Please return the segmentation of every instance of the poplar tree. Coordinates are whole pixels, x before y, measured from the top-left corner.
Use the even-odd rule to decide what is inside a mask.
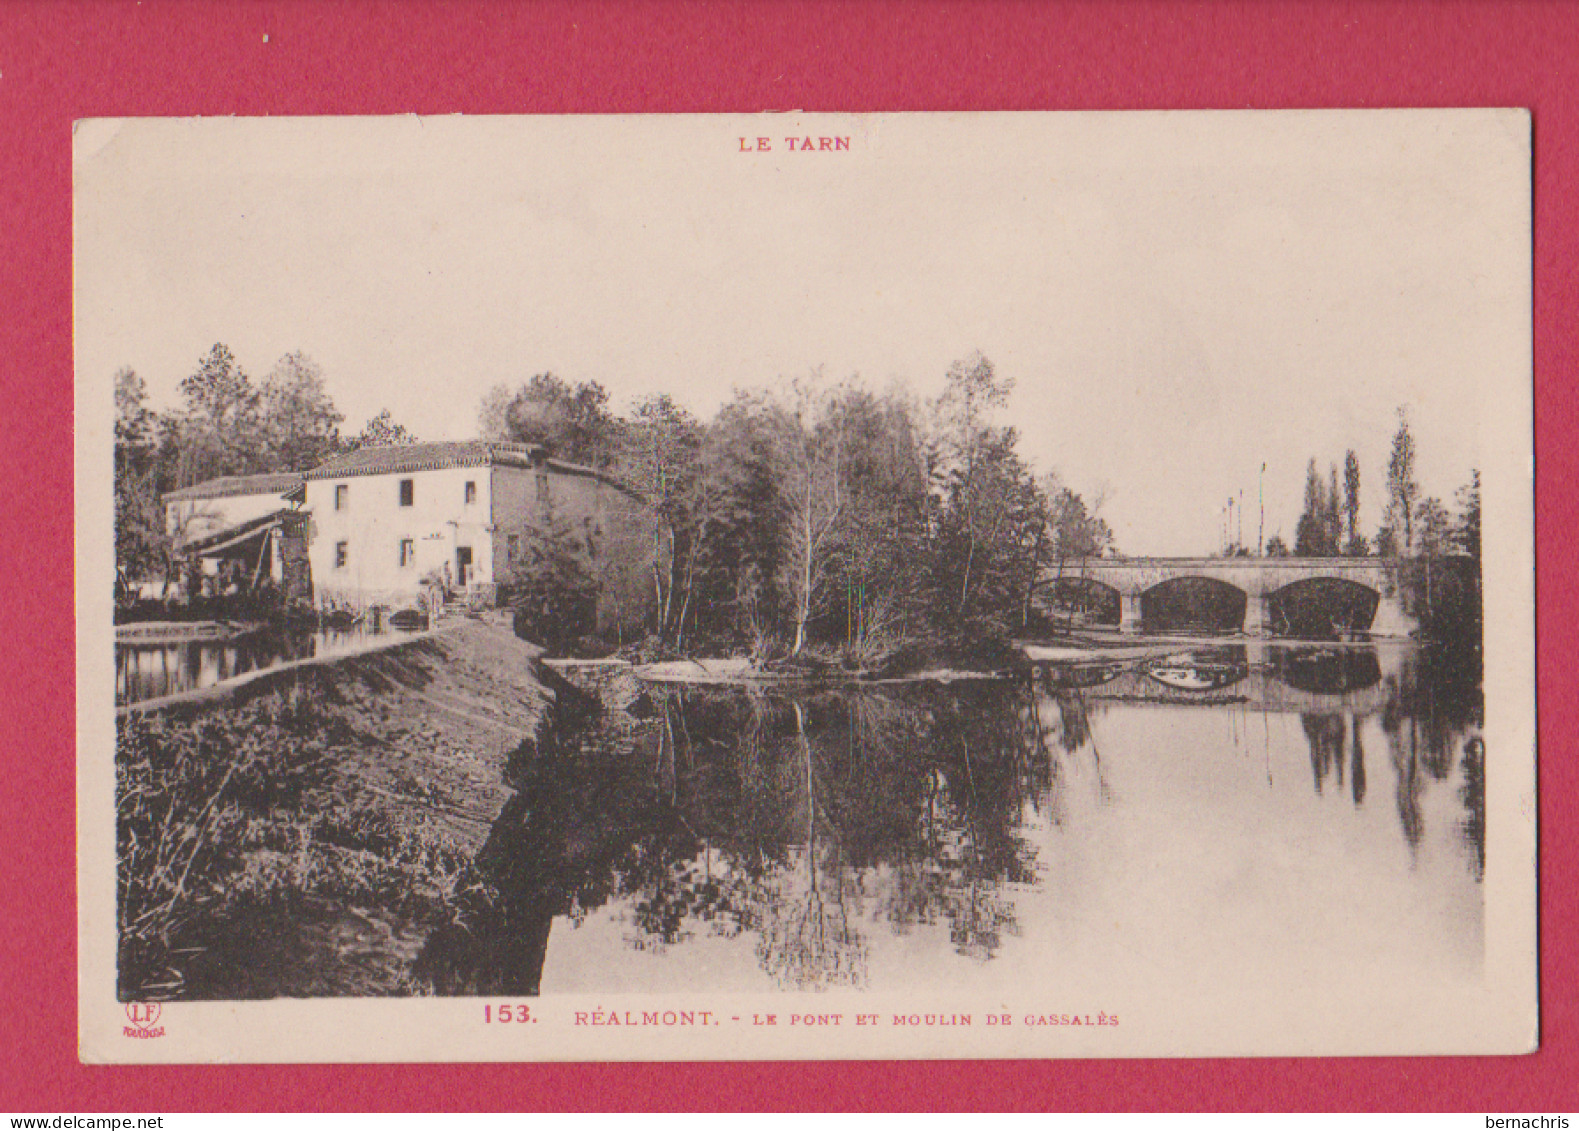
[[[1347,536],[1343,552],[1350,556],[1366,557],[1369,548],[1364,538],[1358,532],[1358,515],[1361,480],[1359,463],[1353,448],[1346,451],[1344,471],[1344,513]]]
[[[1399,553],[1407,555],[1414,551],[1415,510],[1420,489],[1415,477],[1415,444],[1409,425],[1406,408],[1400,406],[1397,411],[1399,425],[1393,439],[1388,471],[1388,485],[1389,505],[1386,525]]]

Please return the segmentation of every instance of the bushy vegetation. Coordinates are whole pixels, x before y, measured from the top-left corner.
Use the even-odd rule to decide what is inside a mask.
[[[523,556],[504,580],[505,590],[513,614],[515,634],[547,647],[553,653],[561,652],[596,632],[599,585],[588,561],[588,548],[565,523],[552,517],[543,526],[526,530],[522,548]]]
[[[119,989],[123,998],[141,1000],[193,996],[190,973],[202,960],[210,940],[269,911],[280,912],[316,900],[332,900],[336,905],[387,909],[418,918],[437,918],[467,865],[467,853],[431,826],[399,822],[388,805],[346,799],[332,773],[334,751],[351,740],[344,726],[306,694],[294,691],[271,692],[226,710],[189,719],[131,714],[120,719],[116,749],[119,937]]]

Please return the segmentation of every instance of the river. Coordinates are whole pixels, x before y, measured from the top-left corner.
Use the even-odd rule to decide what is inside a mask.
[[[242,630],[216,638],[205,637],[170,640],[126,640],[115,643],[117,707],[221,684],[238,677],[305,659],[354,652],[385,636],[401,634],[402,630],[390,627],[375,629],[357,626],[343,629],[261,628]]]
[[[466,931],[434,937],[419,965],[440,992],[895,991],[927,987],[1001,995],[1047,982],[1051,970],[1092,982],[1171,987],[1356,978],[1473,981],[1482,971],[1484,815],[1479,693],[1436,678],[1429,656],[1413,646],[1251,644],[1190,649],[1140,662],[1043,665],[1012,679],[834,687],[711,688],[650,684],[632,706],[567,730],[558,743],[518,750],[507,771],[514,793],[477,862],[489,883],[463,910]]]

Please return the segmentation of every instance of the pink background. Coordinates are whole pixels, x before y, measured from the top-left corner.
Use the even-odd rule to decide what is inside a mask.
[[[1573,1110],[1579,1107],[1575,962],[1575,839],[1563,826],[1578,817],[1573,678],[1574,595],[1567,578],[1578,474],[1572,383],[1579,215],[1570,194],[1579,178],[1579,7],[1554,4],[899,3],[581,4],[145,3],[9,3],[0,8],[0,484],[0,718],[1,997],[8,1051],[0,1075],[0,1109],[59,1112],[236,1109],[752,1108],[1357,1109]],[[76,1061],[73,680],[70,124],[75,118],[104,115],[452,113],[1458,106],[1530,106],[1535,134],[1535,313],[1540,653],[1543,1051],[1521,1059],[1436,1059],[680,1065],[85,1068]]]

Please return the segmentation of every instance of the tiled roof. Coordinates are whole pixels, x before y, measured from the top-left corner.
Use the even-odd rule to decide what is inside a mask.
[[[532,467],[544,452],[539,445],[477,441],[454,442],[437,442],[361,448],[335,457],[306,473],[307,479],[320,479],[421,471],[499,464],[520,467]]]
[[[303,477],[299,472],[220,477],[164,494],[165,501],[215,498],[248,495],[286,495],[301,485]]]
[[[281,510],[247,520],[203,535],[181,544],[178,548],[186,552],[200,553],[213,548],[223,548],[236,541],[260,535],[268,528],[294,520],[299,521],[303,519],[302,512],[283,507]]]

